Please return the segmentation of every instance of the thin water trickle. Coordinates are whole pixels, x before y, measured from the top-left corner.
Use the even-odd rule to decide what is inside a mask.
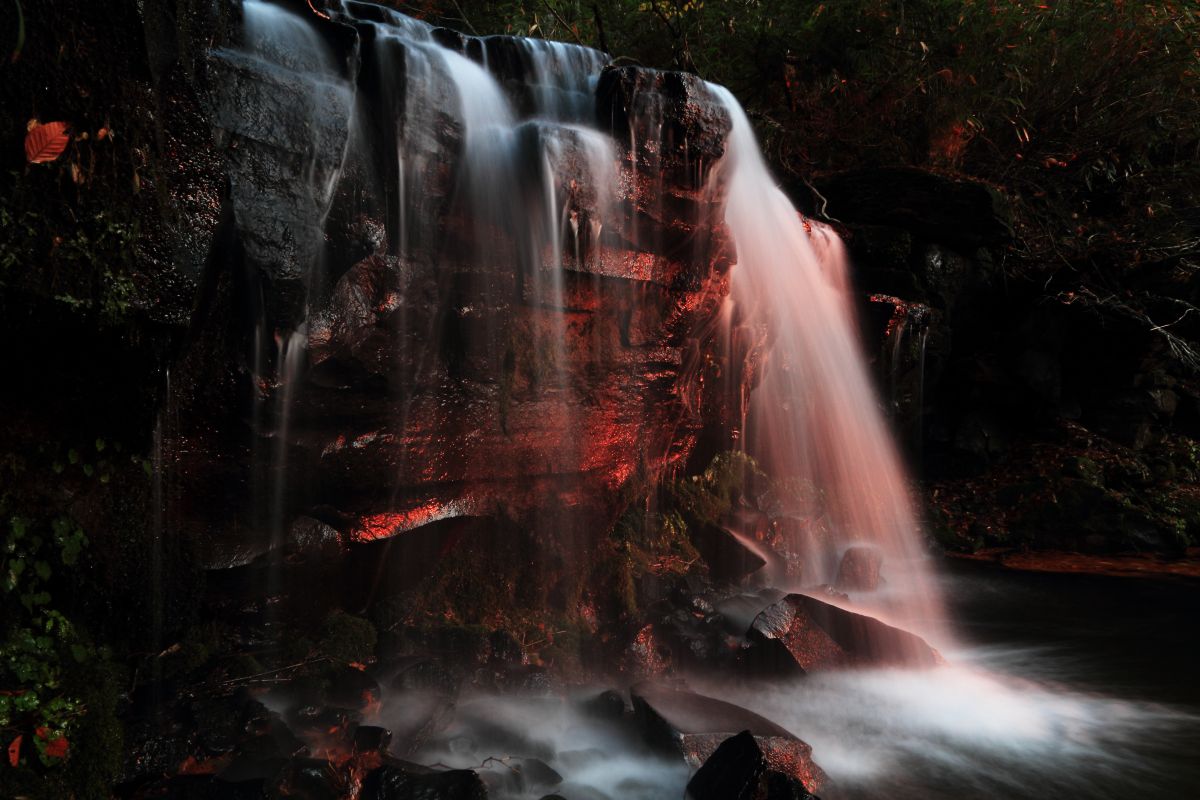
[[[271,502],[269,525],[271,550],[275,552],[268,583],[269,594],[273,594],[281,589],[282,551],[287,539],[288,472],[292,413],[307,353],[307,331],[302,327],[277,340],[277,368],[279,387],[276,399],[274,436]]]

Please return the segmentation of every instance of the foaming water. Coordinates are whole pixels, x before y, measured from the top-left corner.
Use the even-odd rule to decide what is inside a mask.
[[[885,422],[856,337],[843,248],[833,233],[804,222],[770,176],[744,112],[726,88],[713,86],[730,112],[734,124],[719,177],[727,186],[726,218],[737,247],[737,265],[732,273],[731,335],[769,343],[760,385],[751,393],[743,437],[744,449],[760,460],[770,475],[812,492],[830,516],[832,526],[798,526],[789,545],[803,556],[805,585],[833,582],[837,553],[855,542],[868,542],[882,550],[890,592],[863,601],[876,604],[893,620],[940,640],[944,639],[941,604],[931,578],[907,478]]]
[[[818,674],[792,685],[723,689],[732,700],[771,717],[813,746],[813,757],[830,775],[835,787],[827,796],[871,800],[875,798],[1050,797],[1113,798],[1122,796],[1171,797],[1189,777],[1172,772],[1171,763],[1198,743],[1200,718],[1191,712],[1143,701],[1120,699],[1073,690],[1066,684],[1021,677],[1020,665],[1039,659],[1038,652],[1006,648],[952,653],[948,665],[932,670],[869,670]]]
[[[436,735],[409,755],[419,761],[460,769],[477,769],[489,787],[489,797],[501,800],[536,800],[553,792],[577,800],[658,800],[682,797],[691,770],[680,759],[670,760],[650,753],[639,736],[625,725],[588,715],[579,702],[589,697],[586,692],[576,696],[478,694],[460,699],[446,712]],[[402,730],[413,727],[413,709],[419,709],[417,716],[435,714],[429,695],[410,695],[385,704],[379,718],[382,724]],[[524,765],[526,759],[538,759],[563,777],[561,784],[514,780],[514,770],[537,774]]]

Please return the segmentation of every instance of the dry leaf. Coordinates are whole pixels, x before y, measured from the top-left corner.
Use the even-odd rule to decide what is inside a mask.
[[[45,750],[45,756],[55,759],[64,760],[69,756],[69,741],[64,737],[60,736],[46,741]]]
[[[25,138],[25,151],[27,159],[30,163],[47,163],[55,160],[61,156],[70,140],[67,122],[51,122],[31,128]]]

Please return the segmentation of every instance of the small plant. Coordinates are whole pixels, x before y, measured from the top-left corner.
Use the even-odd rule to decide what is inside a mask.
[[[53,517],[46,525],[17,514],[3,513],[7,526],[3,542],[3,560],[0,564],[0,589],[12,621],[4,633],[0,674],[0,727],[11,741],[20,736],[33,745],[41,763],[47,767],[68,757],[68,735],[74,723],[86,710],[81,700],[66,689],[67,662],[84,663],[95,656],[95,650],[79,635],[70,621],[53,606],[48,586],[56,571],[75,566],[88,538],[72,519],[63,515]],[[19,763],[19,748],[9,759]],[[7,509],[8,497],[3,498],[0,509]]]
[[[0,497],[0,600],[6,608],[0,623],[0,743],[7,747],[9,778],[38,781],[70,761],[72,773],[97,771],[108,776],[110,766],[97,767],[96,756],[119,747],[119,733],[110,730],[103,746],[74,760],[72,743],[87,737],[86,732],[111,727],[113,711],[111,664],[107,651],[97,648],[69,616],[70,603],[63,588],[75,584],[78,566],[90,543],[78,520],[30,485],[60,487],[110,481],[114,458],[122,452],[122,446],[98,437],[84,446],[70,448],[44,444],[33,459],[10,453],[0,467],[13,479]]]

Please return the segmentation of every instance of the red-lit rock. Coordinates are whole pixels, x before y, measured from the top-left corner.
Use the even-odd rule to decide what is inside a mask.
[[[812,761],[810,746],[779,725],[753,712],[730,703],[687,691],[640,683],[631,690],[634,713],[648,744],[657,750],[682,756],[692,767],[699,767],[712,756],[726,739],[742,731],[750,733],[767,769],[793,777],[811,791],[816,791],[828,780],[823,770]]]
[[[760,612],[747,633],[748,644],[742,655],[743,665],[755,676],[794,676],[813,671],[845,667],[870,667],[891,666],[934,667],[942,661],[935,650],[915,634],[893,627],[869,616],[849,611],[806,595],[791,594]]]

